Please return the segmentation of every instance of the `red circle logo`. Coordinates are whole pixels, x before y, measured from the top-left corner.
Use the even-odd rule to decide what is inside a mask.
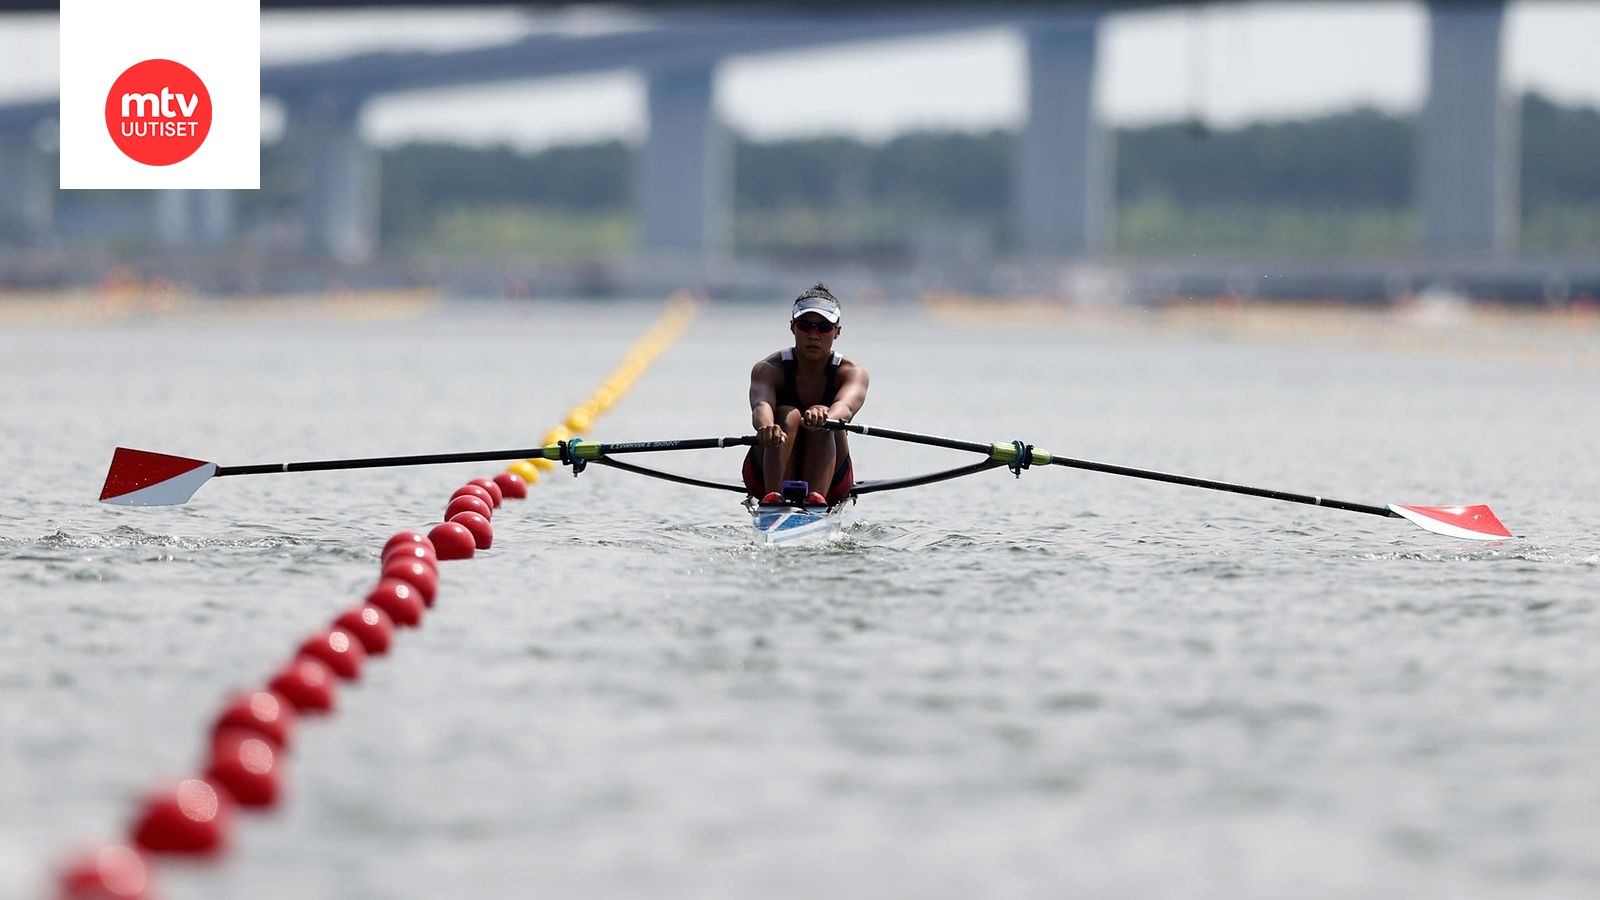
[[[113,84],[106,100],[105,111],[106,123],[110,136],[123,153],[137,162],[152,166],[172,165],[191,156],[204,142],[212,123],[212,104],[206,87],[198,75],[182,64],[167,59],[151,59],[135,64],[123,72]]]

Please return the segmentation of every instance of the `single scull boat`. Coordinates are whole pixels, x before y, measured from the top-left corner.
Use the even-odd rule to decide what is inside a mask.
[[[105,503],[142,506],[183,504],[211,477],[531,458],[561,461],[579,475],[590,463],[689,485],[745,493],[745,487],[647,468],[614,457],[638,453],[753,446],[758,442],[754,435],[731,437],[616,443],[595,442],[576,438],[541,447],[506,450],[224,467],[210,462],[117,447],[100,499]],[[976,453],[984,457],[977,462],[921,475],[856,483],[848,499],[878,492],[919,486],[1005,467],[1018,477],[1029,468],[1054,465],[1406,520],[1430,532],[1458,539],[1501,540],[1513,537],[1487,505],[1427,506],[1394,504],[1372,505],[1063,457],[1017,440],[1009,443],[979,443],[830,420],[827,427],[867,436]],[[788,544],[838,534],[842,528],[841,503],[818,507],[792,503],[768,506],[746,498],[757,540],[765,544]]]

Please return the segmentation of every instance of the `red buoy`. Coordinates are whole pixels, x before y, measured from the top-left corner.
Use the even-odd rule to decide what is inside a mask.
[[[419,591],[407,582],[400,579],[384,577],[378,584],[365,598],[365,603],[377,607],[387,614],[396,624],[409,627],[415,627],[421,623],[423,607]]]
[[[214,734],[229,729],[255,732],[279,749],[288,746],[295,715],[292,705],[284,698],[270,689],[237,694],[231,698],[218,718],[213,729]]]
[[[405,581],[417,589],[424,604],[431,607],[436,596],[438,583],[437,570],[414,559],[407,561],[403,559],[396,559],[385,565],[381,574],[381,578],[394,578]]]
[[[381,559],[381,564],[385,565],[397,559],[408,560],[414,559],[432,567],[436,567],[439,560],[434,544],[430,541],[425,544],[400,544],[385,552]]]
[[[527,495],[527,484],[520,476],[513,472],[506,471],[494,476],[493,482],[500,487],[503,497],[509,499],[525,499]]]
[[[362,642],[350,633],[339,627],[333,627],[319,633],[306,640],[299,652],[304,655],[314,656],[324,662],[340,679],[355,680],[359,678],[361,665],[366,655]]]
[[[433,527],[429,533],[441,560],[467,559],[473,557],[476,547],[476,541],[472,532],[460,523],[447,521]]]
[[[493,494],[478,483],[469,483],[457,489],[451,496],[452,500],[460,496],[475,496],[482,500],[492,508],[496,506]]]
[[[110,844],[73,857],[60,871],[58,879],[58,900],[144,900],[151,895],[151,867],[137,850],[125,844]]]
[[[447,521],[451,519],[458,513],[465,511],[475,512],[488,520],[492,515],[491,505],[478,497],[469,495],[461,495],[453,498],[447,506],[444,517]],[[437,541],[435,541],[437,552]]]
[[[332,623],[349,632],[360,641],[368,655],[381,655],[387,652],[392,637],[393,621],[387,613],[374,605],[365,605],[345,611]]]
[[[300,713],[323,713],[332,711],[335,703],[335,676],[325,663],[314,657],[298,655],[270,681],[269,687],[282,696]]]
[[[469,511],[462,511],[452,517],[450,521],[465,526],[472,535],[476,549],[485,551],[491,547],[493,538],[492,528],[488,519],[476,513]]]
[[[413,530],[397,532],[386,541],[382,551],[382,556],[387,557],[392,550],[404,544],[419,544],[431,547],[431,543],[423,532]]]
[[[231,820],[231,808],[229,798],[209,781],[201,778],[188,778],[148,796],[133,827],[133,840],[138,847],[153,853],[211,855],[224,848]]]
[[[503,493],[501,488],[494,479],[487,477],[481,477],[470,480],[467,484],[480,486],[488,492],[492,497],[492,506],[497,509],[502,505],[503,499]]]
[[[238,805],[246,807],[270,807],[276,803],[279,792],[278,786],[281,767],[280,753],[268,742],[255,733],[239,730],[225,729],[214,735],[210,765],[206,773],[207,779],[224,789]]]

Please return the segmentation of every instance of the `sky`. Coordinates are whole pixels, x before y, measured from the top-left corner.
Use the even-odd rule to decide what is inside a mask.
[[[1103,120],[1124,126],[1196,116],[1223,127],[1253,120],[1301,117],[1364,105],[1402,113],[1418,108],[1425,92],[1427,13],[1423,3],[1366,0],[1352,3],[1234,3],[1113,13],[1102,20],[1096,103]],[[715,99],[722,119],[747,138],[765,139],[841,133],[878,141],[915,128],[991,129],[1018,125],[1025,107],[1024,50],[1019,34],[1005,28],[992,28],[943,36],[730,58],[719,69]],[[617,73],[399,95],[374,100],[363,113],[362,132],[383,146],[421,138],[512,144],[526,149],[605,138],[639,139],[646,129],[642,81],[634,73]],[[628,15],[594,7],[545,12],[481,7],[475,10],[306,13],[269,13],[263,16],[263,64],[329,57],[370,49],[459,48],[500,41],[534,31],[587,32],[628,26]],[[1504,80],[1510,91],[1536,90],[1564,102],[1600,106],[1600,0],[1522,0],[1507,6]],[[0,15],[0,101],[53,93],[58,79],[58,30],[55,15]],[[269,141],[282,127],[278,110],[268,106],[262,131]]]

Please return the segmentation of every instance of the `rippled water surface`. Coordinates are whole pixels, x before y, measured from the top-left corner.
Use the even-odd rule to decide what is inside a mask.
[[[1595,334],[1562,335],[1560,353],[1492,352],[1498,336],[1431,333],[1409,344],[1047,322],[1028,327],[941,322],[916,308],[856,306],[839,345],[874,376],[864,422],[982,441],[1020,438],[1058,453],[1365,502],[1490,503],[1519,538],[1489,545],[1450,541],[1392,520],[1055,468],[862,498],[840,542],[774,551],[751,547],[737,499],[602,469],[553,475],[496,516],[493,551],[445,566],[437,608],[340,696],[337,715],[302,723],[278,812],[241,818],[217,864],[159,869],[164,897],[562,897],[1579,897],[1600,895],[1600,503],[1600,371],[1569,351]],[[219,478],[178,509],[122,509],[94,503],[113,446],[123,444],[234,464],[529,445],[599,382],[659,313],[659,305],[445,306],[419,321],[161,319],[112,327],[16,327],[0,342],[0,894],[27,896],[68,848],[122,834],[142,790],[198,766],[206,728],[226,691],[258,684],[304,636],[365,594],[388,533],[434,522],[454,487],[494,465]],[[744,434],[747,370],[786,337],[781,314],[711,306],[591,434],[617,440]],[[904,474],[967,461],[957,453],[854,438],[861,476]],[[737,450],[659,457],[667,469],[735,479]]]

